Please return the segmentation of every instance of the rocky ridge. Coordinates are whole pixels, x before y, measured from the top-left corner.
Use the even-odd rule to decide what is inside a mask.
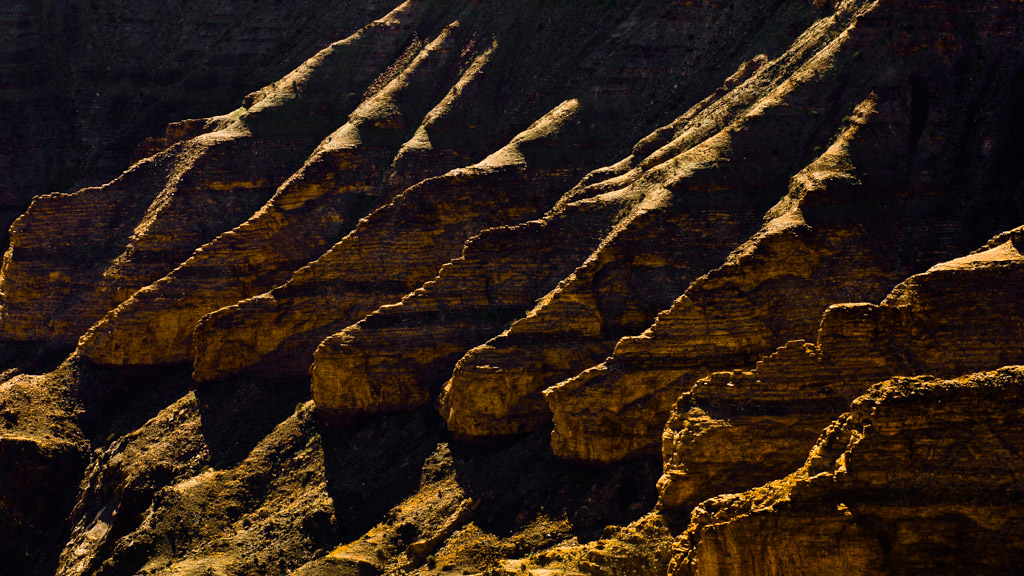
[[[513,10],[460,0],[413,0],[340,13],[344,36],[225,115],[181,121],[140,145],[133,166],[108,184],[37,197],[13,226],[0,277],[0,426],[0,526],[8,574],[594,574],[999,572],[1016,563],[1017,446],[1010,441],[1019,397],[1016,368],[965,376],[1022,362],[1020,290],[1022,220],[1018,100],[1024,93],[1019,4],[848,0],[829,2],[536,3]],[[30,495],[45,482],[45,503]]]
[[[1024,259],[1012,240],[939,265],[900,284],[879,304],[837,304],[828,308],[822,318],[816,343],[791,341],[758,363],[753,371],[717,372],[701,380],[678,400],[663,437],[665,474],[659,482],[662,507],[690,506],[717,493],[741,491],[777,478],[796,468],[805,456],[806,448],[835,415],[875,382],[895,376],[923,374],[950,377],[1024,361],[1024,334],[1018,325],[1003,325],[993,331],[999,317],[1021,315],[1020,300],[1014,297],[1024,283]]]
[[[1022,372],[1019,366],[947,380],[931,377],[897,378],[879,383],[853,402],[849,411],[825,429],[802,467],[784,478],[740,494],[723,495],[704,502],[694,511],[693,522],[681,540],[693,545],[674,558],[671,574],[819,573],[832,570],[852,574],[900,574],[924,571],[998,573],[1021,559],[1019,497],[1021,492],[1019,432]],[[949,428],[957,428],[957,441],[951,441]],[[1000,550],[994,557],[985,552],[993,546]]]
[[[0,223],[4,251],[11,222],[26,209],[34,196],[54,191],[69,192],[107,182],[123,171],[128,163],[154,154],[168,122],[219,114],[238,102],[239,90],[252,90],[275,80],[319,50],[393,9],[396,3],[376,0],[343,6],[316,0],[303,0],[286,5],[220,2],[166,4],[149,0],[88,5],[46,0],[13,0],[0,9],[0,66],[3,70],[0,98]]]
[[[929,88],[927,102],[914,101],[915,81],[909,80],[896,90],[876,85],[848,119],[852,122],[819,158],[793,177],[788,195],[767,215],[764,228],[728,258],[724,265],[694,282],[644,334],[619,341],[609,360],[550,389],[546,396],[555,416],[554,450],[569,457],[606,461],[640,451],[657,449],[661,427],[676,397],[696,378],[721,368],[751,365],[757,357],[794,338],[810,339],[825,308],[834,302],[879,299],[897,281],[934,263],[964,253],[983,241],[976,233],[987,226],[986,236],[1017,224],[1003,218],[1002,207],[1016,203],[1013,186],[999,192],[988,187],[984,171],[957,175],[957,185],[944,191],[934,172],[943,170],[953,139],[942,133],[966,121],[1000,131],[1002,114],[956,120],[959,97]],[[858,14],[858,26],[849,31],[847,48],[880,50],[870,61],[887,62],[910,47],[878,41],[877,24],[890,21],[885,14],[895,6],[879,3]],[[919,134],[915,126],[922,110],[949,119],[947,124]],[[949,7],[936,6],[920,15],[936,27],[958,13]],[[934,73],[952,73],[950,58],[919,53]],[[961,218],[947,209],[970,211],[972,227],[963,227]],[[986,156],[981,147],[973,153]]]

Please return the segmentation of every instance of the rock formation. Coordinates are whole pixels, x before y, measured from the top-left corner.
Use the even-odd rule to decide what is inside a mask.
[[[204,315],[270,289],[286,281],[292,272],[319,256],[354,227],[357,220],[396,193],[380,186],[384,171],[400,144],[407,140],[436,94],[448,89],[436,80],[453,75],[448,68],[461,68],[458,56],[462,49],[457,27],[448,28],[410,62],[407,68],[351,113],[348,122],[321,143],[302,168],[287,180],[266,205],[242,225],[198,249],[191,258],[162,279],[139,292],[90,329],[80,343],[81,352],[96,363],[107,365],[137,365],[178,363],[191,360],[193,328]],[[474,62],[458,85],[464,87],[473,82],[483,62]],[[430,176],[429,170],[420,169],[418,177]],[[479,60],[486,61],[486,51]],[[444,115],[444,108],[434,115]]]
[[[21,375],[6,379],[0,386],[0,554],[4,559],[3,573],[41,573],[53,569],[52,558],[64,543],[60,539],[63,534],[52,527],[62,525],[74,502],[78,481],[88,460],[88,445],[76,420],[76,403],[67,400],[67,389],[73,386],[73,375],[66,373],[52,376]]]
[[[546,115],[504,147],[479,163],[418,183],[364,219],[347,236],[312,263],[296,272],[286,283],[272,291],[218,311],[202,319],[196,331],[195,378],[200,381],[215,379],[254,369],[269,379],[301,376],[308,371],[315,348],[326,337],[382,305],[394,301],[432,277],[439,267],[457,255],[464,242],[482,229],[508,221],[528,220],[538,215],[553,203],[558,191],[579,172],[552,159],[562,160],[569,147],[579,142],[573,138],[577,101],[567,101]],[[505,201],[496,206],[491,200],[493,194],[501,194]]]
[[[1024,332],[1019,324],[1002,324],[998,318],[1021,316],[1024,304],[1016,296],[1024,286],[1024,259],[1012,240],[934,267],[899,284],[881,304],[834,304],[822,317],[816,344],[793,340],[760,362],[752,372],[719,372],[701,380],[678,401],[662,440],[666,472],[659,484],[663,507],[691,505],[717,493],[742,491],[787,474],[802,462],[808,445],[840,411],[873,383],[893,376],[925,374],[947,377],[1024,362]],[[1024,229],[1016,229],[1017,243]]]
[[[481,3],[477,0],[391,0],[347,5],[311,0],[161,6],[181,17],[158,17],[150,0],[104,4],[14,1],[0,10],[0,225],[14,218],[0,275],[0,576],[313,576],[343,574],[596,574],[1011,573],[1020,561],[1020,388],[1024,346],[1024,219],[1022,10],[1016,1],[817,0]],[[160,54],[143,71],[142,46]],[[173,113],[162,133],[153,123]]]
[[[872,76],[863,90],[871,93],[849,117],[850,123],[822,155],[793,178],[788,195],[766,216],[765,228],[727,258],[725,264],[694,282],[644,334],[619,340],[609,360],[551,388],[545,393],[554,415],[553,448],[566,457],[605,461],[656,449],[662,425],[675,399],[693,380],[712,371],[748,365],[790,339],[812,339],[820,315],[829,304],[845,301],[876,301],[896,282],[935,263],[964,253],[993,233],[1019,224],[1004,211],[1017,203],[1016,185],[990,186],[985,167],[1001,162],[999,154],[987,151],[983,141],[1005,138],[1003,120],[1016,114],[1010,109],[963,115],[959,99],[981,97],[951,92],[940,78],[956,76],[955,62],[963,62],[968,53],[951,45],[952,51],[915,52],[933,76],[926,85],[907,67],[890,68],[886,77]],[[852,25],[835,45],[836,59],[849,58],[853,70],[860,62],[891,62],[917,46],[908,38],[885,40],[884,31],[895,4],[879,3],[863,7]],[[914,14],[922,20],[921,30],[956,30],[957,9],[938,3]],[[999,50],[1003,12],[995,8],[979,16],[978,26],[989,31],[979,50]],[[965,148],[954,135],[968,126],[992,135],[975,140],[966,164],[951,164],[943,159]],[[956,171],[956,185],[946,186],[954,178],[936,175]],[[1012,80],[1001,87],[1010,92],[1018,89]]]
[[[882,382],[854,401],[849,411],[825,429],[803,466],[785,478],[740,494],[723,495],[706,501],[695,510],[670,574],[905,574],[926,572],[995,574],[1015,571],[1024,553],[1021,547],[1021,444],[1023,371],[1019,366],[947,380],[930,377],[896,378]]]
[[[544,219],[486,230],[466,243],[462,256],[446,264],[435,278],[394,305],[385,306],[340,333],[323,340],[316,352],[312,372],[314,398],[322,415],[355,416],[378,411],[407,409],[427,402],[468,348],[491,335],[525,312],[534,300],[559,282],[606,234],[617,216],[638,200],[634,197],[606,199],[590,197],[576,200],[552,211]]]
[[[241,222],[263,205],[276,187],[302,162],[324,130],[358,103],[354,90],[361,89],[388,65],[413,31],[409,21],[422,12],[423,3],[407,2],[384,19],[327,48],[284,79],[247,98],[247,108],[206,122],[200,134],[137,164],[112,183],[96,188],[87,188],[71,194],[51,194],[38,197],[12,227],[10,247],[5,255],[0,288],[5,296],[0,317],[0,332],[6,340],[45,341],[51,346],[70,346],[92,324],[139,289],[161,278],[198,247]],[[93,233],[97,225],[106,231],[101,236]],[[338,91],[338,81],[349,85]]]
[[[318,0],[301,0],[287,4],[209,2],[187,6],[147,0],[128,3],[70,4],[61,0],[10,0],[0,10],[0,65],[3,71],[0,100],[0,244],[5,252],[10,223],[26,209],[34,196],[55,191],[70,192],[88,186],[98,186],[116,177],[131,162],[152,155],[165,125],[186,118],[205,117],[231,109],[241,95],[277,79],[323,47],[350,34],[396,7],[394,2],[377,0],[340,6]]]

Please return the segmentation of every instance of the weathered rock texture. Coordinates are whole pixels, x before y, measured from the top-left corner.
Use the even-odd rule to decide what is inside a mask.
[[[623,187],[644,194],[645,200],[613,230],[586,262],[505,333],[470,351],[458,364],[441,400],[451,428],[457,433],[478,436],[509,434],[538,427],[551,419],[541,391],[605,359],[621,336],[640,333],[688,284],[718,262],[759,227],[762,214],[781,195],[790,172],[811,153],[820,134],[808,129],[814,110],[820,110],[837,96],[831,92],[834,82],[826,74],[797,84],[790,79],[793,70],[812,65],[832,37],[825,33],[811,42],[799,45],[776,62],[766,65],[763,57],[742,67],[719,92],[638,145],[637,152],[653,150],[647,158],[636,154],[617,165],[610,181],[590,184],[595,188]],[[789,144],[785,147],[776,146],[781,139]]]
[[[926,374],[947,377],[1024,362],[1024,329],[1019,322],[1004,323],[1000,319],[1024,317],[1024,304],[1017,296],[1024,287],[1024,259],[1011,238],[1003,243],[937,266],[902,283],[880,304],[843,304],[831,306],[822,317],[816,344],[792,341],[758,363],[752,372],[719,372],[700,381],[680,398],[663,436],[665,474],[659,484],[663,507],[690,505],[718,493],[743,491],[795,470],[819,431],[871,384],[892,376]]]
[[[572,164],[563,164],[571,146],[579,142],[573,137],[579,103],[570,100],[550,112],[500,150],[480,162],[419,183],[361,221],[351,233],[314,262],[296,272],[288,282],[270,292],[220,310],[204,318],[196,330],[195,378],[200,381],[221,378],[253,368],[269,379],[302,376],[308,372],[316,346],[325,338],[384,304],[392,302],[433,276],[439,267],[457,255],[466,239],[484,228],[510,221],[528,220],[540,214],[553,203],[559,191],[579,174]],[[497,206],[492,199],[496,193],[504,199]]]
[[[503,12],[483,13],[465,2],[407,2],[377,23],[332,46],[283,79],[245,98],[244,108],[227,117],[172,124],[164,137],[151,139],[140,149],[142,157],[174,145],[189,149],[199,164],[144,171],[140,182],[75,193],[87,208],[83,218],[106,219],[123,228],[95,247],[83,236],[64,246],[37,245],[56,231],[37,224],[68,204],[59,196],[50,207],[42,203],[21,220],[7,278],[5,320],[0,327],[8,339],[43,340],[68,346],[105,312],[159,279],[112,313],[83,340],[82,353],[99,364],[129,366],[187,362],[194,325],[203,315],[268,290],[317,257],[347,232],[355,219],[419,181],[475,161],[498,148],[566,96],[577,96],[583,110],[578,132],[550,162],[566,174],[581,174],[668,116],[668,110],[653,104],[695,97],[722,77],[717,68],[695,65],[701,58],[696,47],[728,64],[762,50],[779,51],[815,11],[807,5],[761,9],[753,5],[730,15],[719,6],[658,6],[652,2],[625,9],[611,17],[599,11],[578,11],[567,5],[534,14],[536,33],[523,40],[519,19]],[[152,241],[162,247],[158,265],[144,266],[147,220],[168,228],[181,226],[181,218],[221,199],[208,189],[254,187],[259,189],[219,222],[207,222],[201,234]],[[294,157],[276,153],[277,171],[243,153],[230,155],[239,165],[204,164],[206,141],[216,135],[254,152],[293,146]],[[45,266],[72,279],[47,299],[33,300],[26,295],[39,288],[38,271]],[[760,31],[757,40],[738,52],[717,33],[737,28]],[[173,184],[184,174],[221,174],[221,182],[198,182],[192,193]],[[354,107],[360,94],[365,100],[289,179],[301,158]],[[91,271],[68,271],[78,252],[110,253],[91,260]],[[115,217],[94,196],[132,198]],[[51,316],[46,331],[29,327],[29,316]],[[269,378],[304,373],[307,367],[284,368]],[[174,200],[187,194],[199,200],[176,207]],[[269,174],[249,175],[242,167],[255,165]],[[244,224],[216,239],[217,234],[248,217]],[[686,83],[662,81],[686,73]],[[568,32],[583,36],[576,42],[565,43]],[[280,183],[272,200],[253,214]],[[634,68],[638,55],[646,61],[642,69]],[[457,22],[444,30],[447,15]],[[163,153],[180,159],[177,149]]]
[[[243,221],[264,204],[280,183],[299,166],[325,132],[358,103],[356,90],[361,90],[390,63],[413,33],[412,21],[424,12],[422,2],[408,2],[380,21],[327,48],[284,79],[246,98],[247,108],[207,121],[199,130],[205,132],[138,163],[111,184],[72,193],[39,196],[11,228],[11,241],[0,275],[0,291],[4,293],[0,316],[0,333],[7,340],[46,341],[51,347],[73,344],[88,327],[137,290],[161,278],[198,247]],[[94,234],[98,226],[105,234]]]
[[[451,88],[445,80],[458,76],[459,68],[467,68],[460,85],[463,89],[475,79],[487,56],[485,51],[471,67],[459,58],[465,47],[457,26],[445,29],[433,42],[422,48],[408,66],[377,93],[362,103],[350,116],[347,123],[324,140],[299,171],[288,179],[269,202],[245,223],[196,251],[191,258],[164,278],[136,294],[91,329],[80,342],[81,353],[97,363],[107,365],[167,364],[189,361],[192,353],[192,335],[196,324],[205,314],[258,294],[286,281],[293,271],[315,259],[353,228],[360,217],[395,194],[381,185],[383,174],[401,143],[408,139],[431,104]],[[417,176],[428,177],[430,168],[424,167]],[[441,118],[447,109],[435,110],[434,115]]]
[[[638,2],[423,0],[353,3],[210,0],[157,22],[149,0],[103,4],[13,0],[0,11],[0,225],[34,199],[10,230],[0,282],[0,576],[448,574],[885,573],[1012,572],[1020,556],[1020,368],[962,378],[963,374],[1024,362],[1022,289],[1024,78],[1024,3],[899,0]],[[168,98],[195,112],[158,133],[142,128],[168,109]],[[141,44],[160,53],[151,70],[138,70]],[[115,22],[120,34],[99,35],[96,18]],[[161,77],[151,91],[134,86]]]
[[[397,3],[381,0],[340,5],[320,0],[301,0],[287,4],[275,2],[206,2],[116,1],[93,4],[45,0],[10,0],[0,10],[0,151],[0,243],[6,251],[7,228],[26,208],[34,195],[103,184],[123,171],[142,139],[160,133],[168,122],[217,114],[230,108],[244,92],[272,82],[322,48],[388,12]],[[140,147],[154,153],[153,142]]]
[[[536,416],[543,381],[557,382],[551,371],[567,377],[601,359],[618,337],[642,330],[687,282],[752,232],[761,214],[776,197],[788,162],[809,152],[812,135],[799,115],[763,114],[779,123],[750,121],[752,135],[727,136],[699,147],[729,118],[742,115],[757,97],[758,90],[730,92],[766,63],[765,55],[747,62],[716,91],[681,118],[644,139],[623,162],[588,175],[539,225],[526,225],[507,232],[486,233],[424,291],[323,343],[312,374],[319,407],[340,413],[395,409],[420,404],[437,391],[461,353],[497,334],[563,277],[569,276],[548,300],[592,299],[572,309],[601,307],[595,318],[541,323],[532,330],[545,336],[533,343],[526,335],[508,358],[494,359],[474,351],[460,363],[442,401],[451,429],[462,435],[502,435],[530,430],[545,421],[544,409]],[[733,148],[749,156],[751,169],[741,173],[716,173],[713,163]],[[757,147],[758,139],[768,141],[787,133],[798,144],[770,162],[758,162],[758,155],[769,157],[769,146]],[[470,272],[492,286],[486,304],[479,299],[480,290],[462,283],[454,294],[452,286]],[[787,62],[756,81],[759,91],[768,91],[784,79]],[[505,242],[504,252],[491,251],[486,260],[471,253],[491,240]],[[795,16],[787,10],[772,13],[768,20],[742,24],[768,27]],[[587,228],[569,240],[564,231],[570,226]],[[511,332],[530,331],[528,319],[516,323]],[[682,256],[699,250],[705,260],[683,261]],[[553,260],[548,247],[566,245]],[[645,299],[631,297],[640,286],[647,291]],[[796,58],[811,58],[813,51],[804,47]],[[595,212],[594,206],[609,203],[614,206]],[[673,205],[672,193],[685,197]],[[598,244],[596,234],[607,235]]]
[[[888,574],[955,573],[998,574],[1016,571],[1024,555],[1020,498],[1024,493],[1021,433],[1024,426],[1024,371],[1019,366],[948,380],[929,377],[897,378],[880,383],[854,401],[850,410],[825,430],[802,467],[785,478],[741,494],[725,495],[706,501],[695,510],[670,574]]]
[[[372,412],[406,409],[428,402],[467,348],[491,335],[525,312],[538,296],[554,287],[600,240],[621,213],[637,202],[635,195],[616,198],[586,198],[557,209],[543,219],[512,226],[489,229],[467,242],[462,256],[445,265],[437,277],[403,299],[400,303],[383,307],[337,335],[324,340],[317,349],[312,370],[314,398],[321,415],[356,416]]]
[[[22,375],[7,379],[0,386],[0,555],[4,560],[3,574],[24,574],[52,572],[55,553],[63,544],[64,532],[53,528],[62,525],[72,506],[79,479],[88,461],[88,445],[76,420],[78,404],[68,397],[68,390],[74,387],[74,374],[65,370],[44,376]]]
[[[870,73],[842,81],[870,93],[854,110],[847,125],[826,151],[792,179],[789,194],[767,215],[765,227],[718,268],[696,281],[643,335],[621,339],[610,360],[550,389],[545,395],[554,414],[553,448],[566,457],[605,461],[655,449],[673,401],[696,378],[718,369],[748,365],[792,338],[812,339],[822,312],[829,304],[845,301],[877,301],[894,283],[939,261],[964,253],[997,231],[1017,225],[1019,193],[1015,184],[994,185],[989,169],[1005,160],[984,142],[1000,141],[1012,149],[1004,121],[1016,114],[1011,107],[966,113],[959,102],[983,97],[978,88],[952,89],[961,67],[980,53],[996,53],[1013,36],[1003,6],[977,12],[974,23],[985,34],[967,51],[964,38],[941,49],[925,51],[919,48],[934,33],[961,35],[959,7],[943,3],[928,4],[914,13],[916,34],[889,36],[886,27],[903,5],[885,2],[865,5],[841,4],[859,13],[835,43],[830,62],[847,61],[847,66],[829,68],[855,70],[864,65]],[[955,135],[967,130],[990,135],[964,141]],[[1015,82],[997,83],[1007,95],[1020,91]],[[917,66],[929,70],[928,81],[918,78]],[[1021,63],[1005,63],[1010,77]]]

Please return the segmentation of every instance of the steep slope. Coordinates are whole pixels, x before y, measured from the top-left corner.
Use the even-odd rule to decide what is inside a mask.
[[[806,463],[788,477],[741,494],[726,495],[703,502],[696,510],[670,574],[878,574],[953,573],[997,574],[1015,571],[1024,554],[1021,545],[1021,428],[1023,372],[1019,366],[948,380],[926,377],[893,379],[881,383],[853,402],[850,411],[827,428],[811,451]]]
[[[457,90],[445,82],[469,63],[460,61],[466,42],[454,25],[421,50],[402,72],[355,110],[344,125],[325,139],[300,169],[286,181],[265,206],[243,224],[196,251],[190,259],[156,283],[139,292],[90,329],[80,342],[81,353],[100,365],[134,365],[179,363],[191,360],[193,327],[206,314],[267,290],[287,280],[292,271],[315,259],[353,228],[357,220],[396,193],[381,186],[382,175],[401,143],[407,140],[438,95]],[[463,89],[477,78],[482,62],[473,62],[457,85]],[[417,173],[417,179],[432,175],[426,166]],[[477,58],[486,62],[487,51]],[[448,110],[440,109],[435,115],[442,116]]]
[[[324,340],[316,350],[312,372],[312,390],[320,416],[346,418],[375,412],[407,409],[428,402],[465,350],[523,313],[535,298],[557,284],[595,246],[623,212],[640,198],[613,193],[574,201],[554,209],[541,220],[486,230],[466,243],[462,256],[445,265],[435,278],[394,305],[385,306],[340,333]]]
[[[505,434],[542,425],[551,418],[540,392],[604,359],[620,337],[641,332],[686,286],[754,232],[764,211],[782,195],[788,175],[825,136],[808,120],[839,95],[832,92],[837,84],[826,75],[816,77],[805,71],[819,67],[836,35],[843,29],[843,18],[824,23],[776,61],[759,69],[751,64],[728,83],[723,98],[702,104],[662,132],[672,134],[671,140],[638,165],[644,169],[633,184],[649,198],[567,280],[504,333],[468,353],[457,366],[441,400],[454,432],[475,435]],[[506,405],[472,407],[477,398],[489,398],[492,393]],[[781,139],[791,144],[784,147],[776,146]],[[554,342],[547,335],[558,334]]]
[[[947,377],[1024,362],[1024,332],[1019,322],[1002,320],[1024,316],[1024,305],[1016,296],[1024,286],[1024,259],[1011,238],[1001,244],[934,267],[899,284],[880,304],[840,304],[831,306],[822,317],[816,345],[793,340],[759,363],[752,372],[720,372],[703,379],[679,398],[663,437],[665,474],[659,482],[662,507],[692,505],[715,494],[745,490],[781,476],[798,467],[814,438],[851,400],[867,389],[870,384],[894,376],[924,374]],[[1009,235],[1020,243],[1022,228]]]
[[[4,294],[0,316],[0,334],[7,340],[46,341],[49,346],[70,346],[94,322],[141,287],[159,279],[200,246],[249,217],[302,162],[322,136],[358,103],[355,95],[390,63],[413,32],[411,21],[420,16],[426,4],[409,1],[382,20],[329,47],[284,79],[249,98],[248,108],[205,122],[199,135],[140,162],[116,180],[99,188],[87,188],[72,194],[40,195],[11,228],[11,241],[0,275],[0,290]],[[97,226],[107,231],[97,236]]]
[[[545,395],[554,414],[553,448],[566,457],[607,461],[655,449],[673,401],[696,378],[716,370],[747,365],[789,340],[812,338],[821,314],[830,303],[878,299],[900,279],[969,250],[997,231],[1020,224],[1019,187],[1011,181],[997,186],[988,170],[1003,163],[1002,154],[1013,147],[1004,120],[1015,116],[1012,107],[980,110],[961,106],[991,93],[1016,94],[1020,62],[1000,61],[1005,71],[991,76],[991,85],[966,85],[957,79],[969,59],[998,52],[1017,34],[1001,5],[977,10],[970,30],[960,26],[959,7],[935,2],[914,12],[920,34],[982,35],[970,44],[952,43],[950,52],[920,50],[919,40],[884,32],[900,3],[869,4],[848,33],[847,57],[851,71],[865,61],[884,70],[869,76],[872,94],[858,106],[846,128],[824,154],[793,178],[788,195],[768,214],[764,228],[717,269],[696,281],[643,335],[621,339],[609,360],[550,389]],[[927,83],[916,76],[921,68],[929,72]],[[994,142],[1003,142],[1004,152],[996,152]],[[969,132],[978,138],[957,136]]]
[[[346,237],[311,264],[299,270],[282,287],[218,311],[204,318],[196,329],[195,379],[202,381],[223,378],[251,368],[268,379],[302,376],[308,372],[316,346],[326,337],[382,305],[396,300],[434,275],[439,267],[456,255],[466,239],[483,229],[503,222],[529,220],[546,210],[564,187],[578,176],[580,168],[566,162],[569,149],[578,143],[578,101],[567,101],[546,115],[504,147],[481,162],[416,184],[363,220]],[[500,205],[493,203],[495,193],[505,199]]]
[[[565,377],[593,363],[620,335],[642,330],[706,263],[681,261],[688,248],[700,248],[716,260],[753,230],[751,225],[779,193],[771,189],[774,160],[784,174],[786,159],[808,154],[815,129],[795,115],[765,113],[762,121],[750,120],[750,130],[697,147],[752,104],[759,94],[786,79],[786,69],[809,57],[835,31],[826,31],[803,45],[744,90],[733,90],[765,65],[764,55],[744,63],[719,89],[680,118],[644,139],[627,159],[587,176],[539,225],[521,226],[511,235],[495,231],[493,238],[506,242],[504,254],[494,254],[486,261],[470,253],[491,238],[485,232],[459,261],[421,292],[322,343],[313,372],[315,392],[325,412],[352,413],[417,405],[439,390],[459,355],[502,330],[548,289],[554,287],[554,269],[563,277],[582,264],[555,292],[571,291],[566,300],[589,297],[577,292],[593,293],[606,312],[583,326],[569,328],[573,322],[584,324],[583,318],[536,327],[541,336],[536,344]],[[442,401],[444,413],[458,412],[458,417],[448,417],[451,430],[464,435],[501,435],[529,430],[544,423],[543,409],[538,420],[533,404],[542,403],[537,382],[541,378],[555,382],[539,353],[525,343],[506,358],[475,359],[476,350],[460,363]],[[589,227],[553,258],[546,248],[564,242],[562,229],[583,215],[573,202],[586,197],[586,208],[606,202],[635,204],[630,211],[605,210],[611,218],[600,224],[613,230],[601,243],[600,256],[593,253],[596,229],[589,218],[579,225]],[[473,276],[488,283],[514,285],[515,294],[494,294],[485,305],[474,285],[453,286],[474,268]],[[767,170],[718,173],[713,163],[732,150],[749,157],[751,167],[764,165]],[[800,143],[769,163],[757,162],[758,155],[768,158],[770,147],[757,145],[791,131],[786,137]],[[790,10],[777,10],[764,22],[741,22],[765,31],[794,16]],[[637,301],[620,282],[647,288],[650,301]],[[473,423],[480,409],[494,414],[495,419]],[[701,232],[710,220],[719,227],[713,235]],[[519,264],[485,270],[500,259]],[[670,189],[687,198],[672,206]],[[631,250],[647,261],[628,262]],[[706,185],[717,189],[712,196],[699,193]],[[528,326],[530,318],[517,322],[511,331]],[[464,391],[460,379],[465,369],[469,386]],[[549,336],[559,334],[558,352]],[[533,284],[534,278],[550,278],[546,284]],[[480,401],[475,409],[458,403]],[[476,362],[486,368],[481,372],[470,368]],[[626,261],[618,262],[611,253],[621,254]],[[530,290],[522,292],[521,283],[529,283]]]
[[[388,18],[405,18],[404,29],[434,42],[417,57],[416,40],[366,90],[366,100],[343,127],[323,142],[301,170],[287,179],[270,204],[236,230],[193,253],[190,261],[113,312],[84,339],[82,353],[99,364],[126,366],[187,362],[194,323],[205,314],[250,297],[287,280],[291,272],[318,257],[350,227],[333,221],[339,217],[329,205],[351,198],[349,220],[373,207],[375,194],[384,201],[420,180],[475,161],[499,148],[567,95],[577,95],[584,108],[574,154],[564,157],[567,171],[574,162],[584,171],[609,158],[608,151],[629,142],[666,113],[652,103],[697,96],[703,87],[720,78],[718,69],[691,65],[703,56],[719,55],[729,63],[740,55],[717,34],[732,25],[759,30],[759,38],[744,50],[783,47],[798,24],[808,19],[814,9],[808,6],[748,7],[735,14],[726,14],[717,6],[656,7],[654,2],[607,13],[596,11],[573,12],[572,6],[551,7],[530,16],[537,33],[523,38],[520,17],[500,12],[481,12],[460,2],[408,2]],[[339,108],[328,100],[353,97],[348,87],[330,85],[331,72],[314,70],[309,85],[296,81],[303,69],[246,99],[242,121],[261,130],[315,134],[334,124],[327,118],[284,119],[261,109],[281,98],[269,94],[296,92],[307,109]],[[201,121],[174,126],[157,145],[168,144],[203,129]],[[109,296],[94,308],[108,307],[135,291],[137,282],[120,279],[116,298]],[[79,308],[74,315],[78,322],[59,336],[65,341],[97,318]],[[670,78],[684,72],[690,82],[669,87],[655,78]],[[336,195],[346,185],[360,189],[363,200]],[[302,196],[307,212],[292,209],[290,195]],[[447,15],[458,20],[451,33],[441,29]],[[126,274],[119,269],[105,271],[106,282]],[[236,270],[242,281],[220,273],[225,267]],[[269,378],[305,372],[296,366]],[[304,100],[315,87],[322,102]],[[300,235],[300,250],[292,250],[289,240]],[[41,310],[19,301],[26,314]],[[578,43],[565,43],[569,32],[581,38]],[[318,232],[305,225],[311,221],[326,227]],[[702,22],[700,34],[682,34]],[[394,59],[397,53],[384,49],[379,56]],[[643,68],[634,70],[637,56],[642,56]],[[19,333],[12,338],[31,339],[33,334]],[[309,193],[324,199],[309,204]],[[165,260],[185,259],[176,252]],[[349,79],[353,85],[363,80],[358,75]]]
[[[242,94],[277,79],[329,43],[346,36],[395,7],[396,2],[381,0],[340,5],[320,0],[302,0],[285,4],[269,0],[197,3],[138,0],[130,2],[70,3],[59,0],[10,0],[0,7],[0,64],[3,80],[0,84],[0,243],[6,251],[6,232],[12,221],[26,209],[34,196],[55,191],[68,192],[88,186],[96,186],[115,178],[129,163],[142,157],[132,152],[140,148],[153,153],[152,143],[139,143],[162,132],[168,121],[209,116],[230,109]]]
[[[263,13],[223,36],[225,46],[256,79],[272,58],[313,57],[279,80],[236,100],[242,106],[229,114],[176,122],[140,144],[133,165],[107,185],[38,197],[13,227],[0,284],[0,576],[451,574],[619,574],[1012,572],[1020,558],[1019,366],[1024,354],[1022,144],[1024,3],[895,0],[635,2],[416,0],[340,5],[304,0],[267,10],[284,18],[265,37],[309,29],[287,50],[230,48],[263,22]],[[63,42],[31,35],[37,21],[20,1],[0,13],[17,31],[0,39],[0,68],[26,87],[0,91],[36,99],[42,65],[11,47]],[[143,1],[96,6],[65,2],[68,30],[100,14],[122,23],[150,7]],[[221,18],[198,36],[208,40],[241,9],[211,0],[183,22]],[[316,36],[338,26],[329,46]]]

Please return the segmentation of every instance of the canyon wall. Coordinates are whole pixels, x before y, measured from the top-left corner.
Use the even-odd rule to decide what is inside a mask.
[[[1020,164],[1024,93],[1023,4],[1007,0],[972,5],[952,0],[533,2],[512,6],[469,0],[292,4],[260,1],[245,5],[174,3],[170,16],[145,3],[15,3],[0,10],[0,132],[0,224],[10,229],[0,274],[0,551],[0,575],[638,574],[1012,573],[1020,560],[1020,367],[1024,354],[1024,171]]]

